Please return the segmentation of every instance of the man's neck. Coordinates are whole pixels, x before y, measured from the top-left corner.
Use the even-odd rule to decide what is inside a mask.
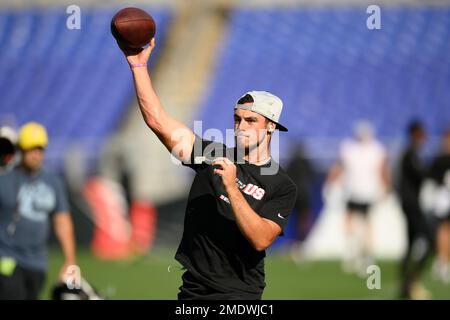
[[[22,164],[18,167],[28,175],[31,176],[36,176],[39,172],[41,170],[34,170],[28,167],[23,164]]]
[[[268,162],[271,158],[270,151],[267,146],[260,146],[251,150],[244,156],[244,160],[245,160],[252,164],[258,165],[262,165]]]

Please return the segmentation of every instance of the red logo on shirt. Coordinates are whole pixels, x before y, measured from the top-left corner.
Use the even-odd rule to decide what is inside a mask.
[[[246,194],[250,195],[254,198],[258,200],[261,200],[263,197],[265,193],[265,190],[253,184],[249,183],[248,183],[242,191]]]

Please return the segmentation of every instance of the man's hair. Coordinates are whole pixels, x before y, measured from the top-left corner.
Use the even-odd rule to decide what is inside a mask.
[[[246,94],[238,100],[237,104],[253,103],[254,101],[253,97],[249,94]],[[264,118],[266,122],[266,123],[271,122],[273,122],[272,121],[265,117]],[[276,127],[276,124],[275,125]]]
[[[251,103],[255,102],[254,101],[253,97],[249,94],[246,94],[246,95],[242,97],[238,100],[237,104]]]

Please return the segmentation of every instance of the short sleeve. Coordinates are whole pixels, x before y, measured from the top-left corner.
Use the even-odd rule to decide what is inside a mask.
[[[281,228],[283,233],[284,229],[287,224],[289,216],[294,206],[296,198],[296,194],[297,190],[294,184],[289,184],[272,197],[271,199],[267,201],[259,211],[260,216],[269,220],[273,221],[278,224]]]
[[[195,134],[195,139],[189,162],[183,162],[182,164],[191,168],[196,171],[205,167],[211,164],[216,157],[226,157],[226,147],[224,144],[203,139],[199,136]]]
[[[53,185],[55,193],[56,198],[56,202],[54,211],[51,213],[56,214],[64,212],[69,212],[69,207],[65,188],[62,182],[59,178],[55,176],[53,180]]]

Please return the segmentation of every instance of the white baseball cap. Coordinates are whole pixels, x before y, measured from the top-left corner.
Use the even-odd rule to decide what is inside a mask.
[[[3,138],[9,140],[12,144],[16,144],[18,139],[16,131],[11,127],[7,126],[2,126],[4,127],[0,127],[0,138]]]
[[[284,126],[279,123],[279,119],[281,115],[283,104],[282,100],[278,97],[268,92],[264,91],[251,91],[246,93],[238,99],[238,101],[246,95],[250,95],[253,99],[253,104],[240,104],[237,102],[234,109],[240,109],[249,110],[259,114],[265,117],[276,124],[276,128],[281,131],[288,131],[288,129]]]

